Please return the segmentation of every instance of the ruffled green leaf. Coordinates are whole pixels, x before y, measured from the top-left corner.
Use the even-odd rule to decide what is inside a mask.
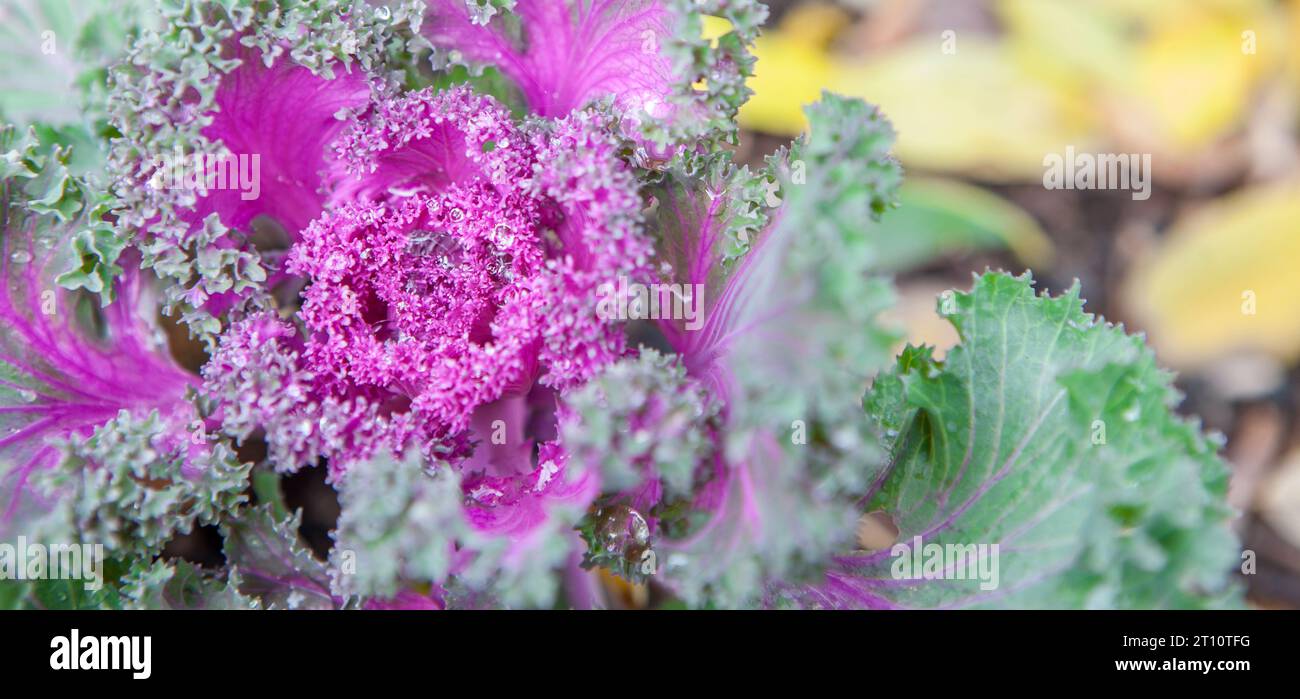
[[[808,109],[811,132],[769,158],[766,170],[752,174],[729,164],[726,156],[680,156],[650,193],[656,201],[649,228],[658,236],[665,282],[690,285],[704,294],[702,327],[693,329],[681,318],[658,323],[689,373],[723,400],[725,467],[716,475],[708,501],[712,517],[662,544],[665,558],[664,579],[690,604],[744,605],[755,602],[770,580],[815,577],[827,554],[848,543],[855,525],[855,493],[862,493],[883,456],[861,421],[860,397],[874,374],[885,364],[895,337],[876,317],[894,298],[889,280],[876,275],[875,220],[892,205],[903,172],[890,152],[895,132],[870,104],[829,95]]]
[[[416,458],[397,459],[384,455],[355,465],[349,469],[340,494],[341,516],[333,536],[335,544],[330,557],[330,576],[335,594],[345,597],[393,597],[410,585],[445,584],[451,572],[456,541],[470,535],[461,508],[462,495],[459,478],[452,468],[440,468],[427,473]]]
[[[239,593],[240,581],[236,572],[225,576],[208,571],[188,562],[180,560],[168,561],[159,560],[142,566],[122,578],[119,591],[124,600],[123,606],[130,609],[196,610],[201,609],[261,609],[260,601]]]
[[[335,609],[340,605],[330,593],[329,576],[325,563],[315,558],[299,537],[301,511],[285,519],[277,519],[270,504],[244,509],[238,516],[226,518],[221,525],[225,553],[232,581],[240,595],[260,600],[261,604],[270,609]]]
[[[1077,284],[1061,296],[1035,295],[1030,276],[987,273],[977,278],[970,293],[945,293],[938,310],[955,325],[963,341],[940,362],[924,349],[908,348],[893,371],[877,379],[865,400],[867,411],[894,456],[866,502],[866,510],[887,512],[901,531],[896,548],[847,556],[827,587],[810,597],[810,603],[869,606],[1057,608],[1061,607],[1180,608],[1232,604],[1237,594],[1226,578],[1237,552],[1225,499],[1228,471],[1216,453],[1222,441],[1172,412],[1180,397],[1141,339],[1085,313]],[[914,563],[932,559],[942,563],[918,571]],[[968,557],[963,565],[954,555],[960,550]]]
[[[251,464],[241,463],[225,441],[205,434],[195,425],[178,426],[155,410],[142,418],[123,410],[88,437],[70,436],[62,462],[52,469],[32,474],[34,485],[57,499],[36,530],[50,540],[81,541],[103,544],[108,551],[145,554],[159,550],[176,533],[188,533],[196,525],[213,525],[248,501],[246,492]]]

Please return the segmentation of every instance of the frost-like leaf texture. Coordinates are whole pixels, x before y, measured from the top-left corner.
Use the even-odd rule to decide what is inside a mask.
[[[37,533],[50,539],[81,540],[104,544],[107,550],[139,555],[160,549],[176,532],[188,533],[195,524],[213,524],[245,502],[250,464],[241,464],[226,442],[205,435],[189,402],[164,416],[157,410],[142,414],[123,409],[117,417],[97,427],[89,437],[69,434],[63,461],[56,468],[33,475],[33,484],[58,500],[42,519]]]
[[[893,300],[888,281],[873,274],[872,223],[892,205],[902,178],[901,168],[890,153],[895,138],[892,126],[871,104],[827,94],[807,110],[810,133],[769,159],[769,183],[764,203],[775,207],[768,228],[759,234],[752,250],[740,258],[703,333],[716,339],[711,354],[716,354],[736,410],[753,414],[737,416],[742,422],[760,423],[775,419],[843,423],[869,377],[886,361],[893,336],[883,331],[876,317]]]
[[[144,283],[134,267],[116,281],[117,301],[101,310],[88,298],[57,286],[53,277],[77,261],[71,232],[100,221],[93,187],[67,173],[58,150],[44,156],[35,155],[35,143],[9,128],[0,131],[4,173],[0,249],[0,316],[6,330],[0,338],[0,531],[79,537],[84,534],[109,547],[157,545],[176,529],[186,530],[198,518],[209,520],[224,507],[235,505],[242,478],[238,464],[220,440],[206,435],[187,393],[197,381],[170,359],[160,333],[146,314],[152,309]],[[214,492],[230,492],[231,498],[208,498]]]
[[[1171,412],[1180,398],[1142,340],[1085,313],[1077,284],[1059,297],[1034,294],[1031,277],[987,273],[977,278],[970,293],[944,294],[938,308],[957,328],[962,341],[939,362],[924,348],[905,349],[896,369],[877,378],[866,398],[867,411],[894,455],[866,498],[866,509],[891,515],[900,532],[895,548],[845,556],[825,585],[807,592],[802,601],[815,606],[1057,608],[1062,607],[1176,608],[1231,604],[1236,594],[1225,578],[1237,557],[1225,497],[1228,472],[1216,453],[1221,441],[1203,436],[1198,425]],[[938,560],[917,570],[914,561]]]
[[[667,356],[643,347],[637,356],[614,364],[581,388],[566,395],[561,412],[560,437],[573,462],[600,474],[603,495],[578,527],[587,546],[583,567],[602,567],[637,583],[658,572],[659,562],[654,546],[658,536],[678,534],[689,528],[696,484],[712,480],[718,461],[719,404],[697,380],[690,378],[675,356]]]
[[[550,444],[540,447],[542,464],[535,473],[521,478],[497,478],[476,474],[463,477],[451,464],[437,463],[425,469],[418,458],[394,458],[384,455],[351,466],[341,483],[342,514],[331,554],[330,572],[334,593],[345,599],[364,598],[366,608],[440,608],[472,606],[536,607],[553,605],[559,580],[557,572],[576,543],[571,531],[593,497],[591,477],[571,477],[559,452]]]
[[[770,158],[766,170],[756,173],[732,165],[725,154],[678,156],[649,192],[655,202],[649,228],[657,236],[664,281],[704,290],[702,325],[692,328],[687,319],[661,320],[659,325],[690,375],[705,385],[722,404],[719,457],[694,490],[694,522],[687,518],[677,534],[661,541],[665,582],[693,603],[750,604],[771,580],[809,574],[819,556],[847,543],[853,529],[853,493],[864,491],[871,466],[879,456],[861,426],[860,396],[872,374],[885,362],[892,335],[883,331],[875,317],[892,299],[887,280],[872,277],[871,221],[887,209],[901,180],[901,169],[889,153],[894,131],[871,105],[829,95],[808,109],[811,133]]]
[[[713,454],[719,406],[702,386],[689,377],[674,356],[663,355],[652,349],[642,349],[637,357],[616,362],[590,382],[566,396],[560,436],[571,458],[583,460],[602,473],[602,487],[610,492],[646,489],[677,500],[690,494],[697,466]]]
[[[734,115],[749,93],[743,85],[754,63],[747,50],[767,12],[759,2],[724,0],[715,2],[646,0],[532,0],[518,4],[512,12],[496,13],[492,4],[463,0],[432,0],[425,33],[435,45],[455,51],[472,63],[496,65],[521,90],[532,113],[555,118],[607,98],[623,118],[624,133],[647,144],[651,156],[663,156],[669,143],[713,133],[734,134]],[[732,30],[712,45],[702,38],[701,15],[716,14],[731,20]],[[704,89],[694,86],[707,78]]]
[[[767,169],[756,174],[733,166],[725,155],[677,158],[660,185],[649,189],[656,205],[651,230],[658,235],[659,260],[669,268],[665,281],[704,288],[704,326],[692,330],[682,319],[660,321],[661,327],[691,373],[708,382],[728,402],[728,410],[747,413],[734,418],[743,424],[842,417],[853,408],[870,375],[883,363],[892,337],[881,330],[875,316],[892,300],[887,281],[873,276],[872,222],[892,204],[902,171],[889,153],[893,140],[892,126],[869,104],[828,94],[808,111],[811,133],[769,158]],[[859,330],[843,333],[845,322]]]
[[[333,537],[335,545],[331,552],[330,571],[332,588],[338,596],[392,598],[409,585],[424,584],[442,589],[458,561],[467,555],[457,553],[457,542],[471,533],[461,510],[463,496],[459,478],[453,469],[443,467],[425,471],[418,458],[396,459],[385,455],[357,464],[349,472],[340,487],[341,516]]]

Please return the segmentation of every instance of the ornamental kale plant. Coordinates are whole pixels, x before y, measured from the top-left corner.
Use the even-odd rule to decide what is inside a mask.
[[[956,607],[1201,607],[1239,604],[1228,575],[1237,556],[1219,440],[1173,412],[1180,398],[1142,339],[1086,313],[1078,285],[1057,296],[1036,292],[1031,275],[987,271],[936,304],[962,341],[941,360],[928,347],[895,348],[898,336],[879,316],[894,303],[887,250],[875,221],[890,215],[903,174],[892,154],[893,126],[874,106],[828,93],[806,109],[809,130],[754,169],[735,162],[736,116],[756,67],[748,51],[767,12],[753,0],[169,0],[89,3],[55,79],[79,85],[72,113],[13,109],[0,136],[0,320],[0,542],[102,546],[104,584],[96,590],[0,559],[8,605],[177,608],[445,608],[602,606],[600,580],[652,586],[658,599],[691,607],[939,608]],[[279,486],[285,476],[321,468],[341,508],[327,547],[310,548]],[[173,542],[203,526],[221,536],[221,562],[198,565],[175,554]],[[865,550],[854,532],[864,514],[889,520],[899,544]],[[49,3],[33,0],[19,7],[37,16]]]

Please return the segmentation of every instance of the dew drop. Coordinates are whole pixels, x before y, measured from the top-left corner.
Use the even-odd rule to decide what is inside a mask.
[[[515,238],[512,230],[507,224],[498,224],[493,231],[492,239],[494,244],[501,248],[506,248],[513,244]]]
[[[25,264],[31,261],[32,257],[31,253],[25,250],[17,250],[11,254],[10,259],[16,264]]]

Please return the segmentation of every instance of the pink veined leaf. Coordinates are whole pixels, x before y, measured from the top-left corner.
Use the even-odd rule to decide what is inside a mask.
[[[228,180],[225,189],[212,189],[195,203],[191,217],[196,223],[215,211],[225,226],[247,231],[256,216],[265,215],[276,221],[293,237],[320,213],[325,203],[323,172],[332,167],[327,159],[327,148],[346,123],[335,116],[342,110],[364,106],[370,96],[366,75],[358,69],[340,69],[333,80],[318,76],[283,55],[267,67],[258,50],[240,46],[235,54],[242,63],[219,81],[210,123],[200,131],[205,138],[221,145],[238,160],[240,177],[237,184]]]
[[[187,440],[194,414],[185,392],[197,379],[177,366],[157,340],[155,328],[139,315],[142,280],[133,267],[118,279],[117,301],[102,310],[102,338],[78,322],[74,295],[53,285],[50,268],[54,255],[18,230],[6,230],[0,269],[0,319],[7,329],[0,341],[0,405],[0,529],[40,510],[42,499],[27,486],[33,472],[56,465],[63,454],[59,442],[73,436],[85,437],[124,410],[138,417],[157,409]]]
[[[463,0],[434,0],[426,30],[433,44],[459,50],[468,60],[497,66],[521,89],[531,110],[542,116],[559,117],[603,97],[612,96],[620,112],[645,112],[656,117],[666,117],[674,81],[673,65],[658,48],[675,29],[664,3],[651,0],[531,0],[517,5],[522,35],[514,37],[501,16],[484,25],[474,23]]]
[[[218,315],[255,288],[272,288],[287,277],[275,263],[300,232],[328,203],[326,189],[333,175],[327,147],[346,124],[335,115],[368,103],[370,80],[359,67],[336,66],[331,79],[314,73],[283,54],[268,64],[259,48],[244,47],[233,37],[224,43],[222,67],[210,67],[202,79],[213,93],[209,103],[193,104],[185,100],[149,107],[160,113],[118,127],[128,134],[115,146],[116,192],[125,202],[123,224],[139,230],[136,241],[144,255],[144,265],[166,271],[181,284],[169,290],[169,302],[182,297],[187,305]],[[160,90],[169,95],[166,79],[182,80],[162,68],[151,68],[152,72],[119,75],[118,81],[139,80],[142,91]],[[155,140],[141,152],[130,144],[143,139]],[[260,252],[249,238],[258,233],[265,238]]]

